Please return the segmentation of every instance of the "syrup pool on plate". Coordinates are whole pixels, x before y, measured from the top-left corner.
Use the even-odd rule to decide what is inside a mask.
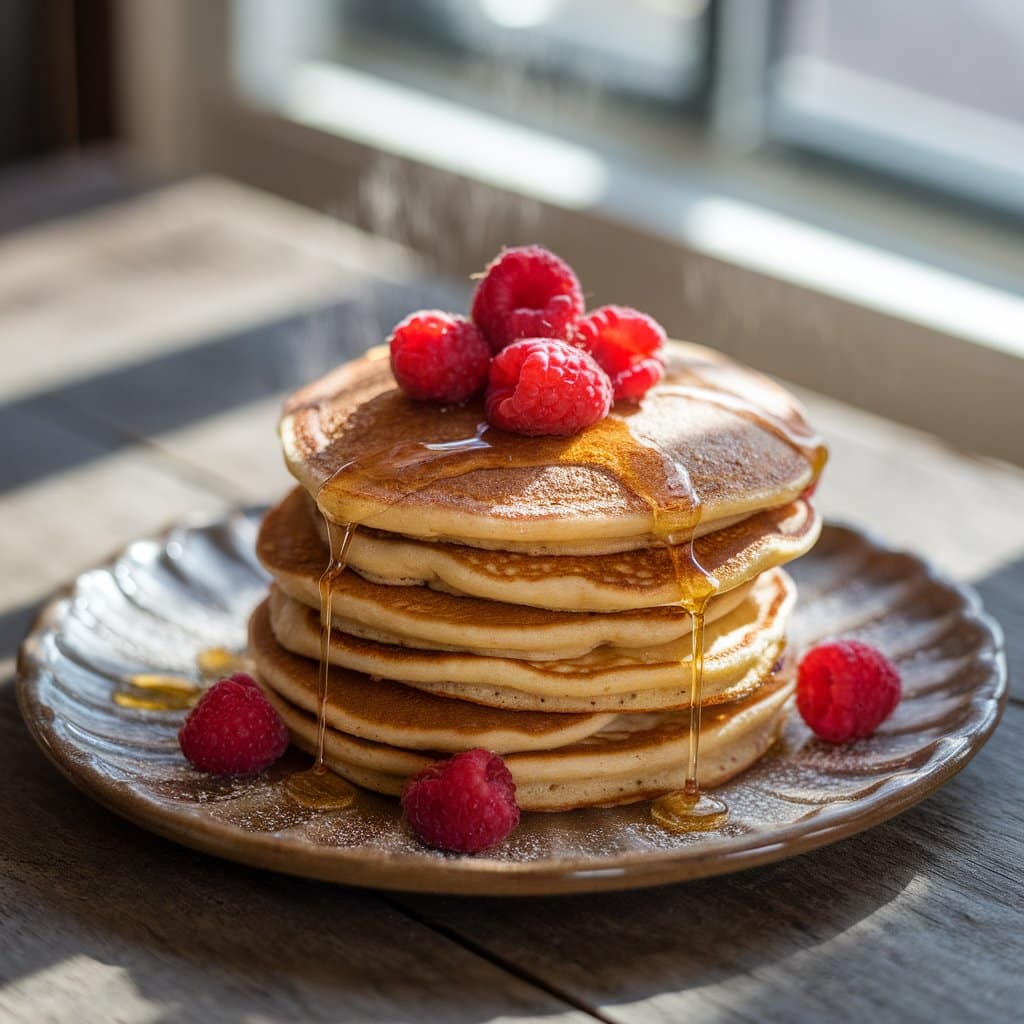
[[[112,695],[113,702],[121,707],[137,710],[158,711],[172,711],[189,709],[197,702],[205,688],[197,682],[178,676],[160,673],[139,673],[125,679]]]
[[[195,704],[206,690],[208,682],[239,672],[249,671],[251,663],[244,654],[221,647],[210,647],[199,652],[195,661],[197,671],[207,683],[199,682],[185,675],[156,672],[137,673],[124,679],[112,694],[112,701],[119,706],[136,710],[161,711],[187,710]]]

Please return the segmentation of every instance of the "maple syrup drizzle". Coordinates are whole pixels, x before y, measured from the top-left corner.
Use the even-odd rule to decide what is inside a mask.
[[[652,819],[665,830],[676,834],[712,830],[725,823],[729,810],[722,800],[701,792],[698,774],[703,678],[705,612],[708,603],[719,588],[717,578],[700,564],[694,548],[696,531],[702,514],[702,502],[686,467],[662,453],[662,457],[674,463],[675,477],[686,493],[694,509],[686,536],[673,531],[671,523],[666,523],[660,502],[634,484],[634,491],[648,503],[652,513],[654,533],[665,547],[679,588],[679,605],[691,617],[691,654],[687,728],[687,758],[683,789],[665,795],[652,802],[650,811]]]
[[[326,715],[329,692],[331,634],[334,584],[347,567],[348,551],[357,528],[355,524],[335,524],[325,517],[330,551],[328,564],[319,580],[320,610],[320,652],[318,676],[318,699],[316,753],[313,766],[306,770],[292,773],[285,782],[286,790],[292,798],[302,805],[317,810],[343,810],[353,803],[357,794],[356,788],[340,776],[328,770],[324,758],[326,731]]]
[[[729,812],[723,801],[700,791],[698,770],[703,673],[705,608],[719,586],[713,575],[702,567],[694,552],[694,539],[703,506],[686,466],[671,458],[651,440],[634,435],[625,419],[611,416],[573,438],[533,438],[526,447],[522,438],[493,430],[481,422],[472,436],[436,443],[406,442],[350,460],[325,479],[316,492],[316,504],[327,526],[331,559],[320,580],[321,627],[316,761],[311,769],[293,774],[285,785],[294,798],[309,806],[334,809],[349,806],[357,790],[325,767],[324,751],[334,581],[346,570],[348,550],[356,530],[380,514],[381,500],[375,500],[368,515],[338,524],[336,502],[327,503],[332,486],[348,476],[360,483],[385,486],[401,481],[402,491],[383,500],[385,509],[436,483],[504,463],[517,468],[537,468],[550,465],[589,465],[609,470],[651,508],[656,538],[666,547],[680,591],[679,603],[692,619],[687,758],[684,788],[652,802],[652,818],[669,832],[709,831],[722,825]],[[789,424],[742,397],[690,373],[697,385],[663,385],[659,394],[673,394],[718,405],[751,420],[796,450],[818,474],[825,461],[825,450],[815,436],[794,430]],[[654,498],[651,489],[671,495],[667,503]],[[645,487],[643,480],[653,480],[655,487]],[[621,445],[622,434],[628,434],[628,444]]]

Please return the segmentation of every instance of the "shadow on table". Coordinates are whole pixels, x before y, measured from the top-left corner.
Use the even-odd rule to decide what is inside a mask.
[[[661,994],[711,989],[730,981],[738,1004],[743,1004],[744,979],[806,954],[855,927],[895,899],[919,876],[930,858],[925,848],[898,840],[884,825],[875,832],[802,857],[725,877],[648,890],[516,901],[485,900],[461,901],[432,897],[399,897],[398,902],[424,922],[482,944],[526,968],[529,976],[549,981],[603,1009],[654,998]]]
[[[6,439],[0,458],[0,493],[61,473],[121,448],[196,424],[271,395],[303,385],[371,346],[382,343],[393,325],[411,309],[441,305],[460,308],[466,299],[459,286],[429,278],[404,283],[365,281],[339,302],[324,307],[300,311],[280,319],[206,339],[200,343],[125,366],[119,366],[0,404],[0,435]],[[39,435],[36,425],[56,416],[89,435],[100,435],[104,444],[68,443]]]

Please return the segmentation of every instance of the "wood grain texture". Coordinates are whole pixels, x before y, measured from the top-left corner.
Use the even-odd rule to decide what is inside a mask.
[[[224,508],[225,501],[182,473],[172,460],[146,445],[134,445],[118,435],[88,429],[88,425],[42,401],[19,404],[16,416],[8,416],[12,407],[0,408],[0,433],[4,437],[0,495],[0,613],[41,599],[52,589],[138,535],[139,530],[159,528],[181,517],[207,517]]]
[[[1024,792],[1018,756],[1024,741],[1024,709],[1012,706],[992,740],[968,769],[920,807],[869,832],[803,857],[725,878],[642,892],[531,901],[524,903],[404,897],[399,901],[423,920],[520,964],[531,978],[550,980],[612,1020],[632,1023],[689,1020],[730,1022],[853,1021],[877,1020],[990,1022],[1014,1020],[1024,994],[1019,966],[1024,960],[1024,881],[1020,869],[1024,831]]]
[[[1018,758],[1024,738],[1024,708],[1014,705],[977,762],[927,803],[891,823],[813,855],[729,878],[643,893],[522,902],[386,898],[261,874],[182,850],[122,823],[75,792],[36,752],[15,711],[9,681],[12,655],[35,604],[58,583],[130,540],[176,518],[219,510],[227,499],[271,499],[284,485],[273,434],[278,396],[298,377],[312,376],[411,309],[458,292],[412,277],[406,255],[249,192],[234,208],[266,251],[306,251],[312,285],[231,243],[213,247],[232,269],[227,302],[191,301],[172,259],[149,263],[157,299],[122,331],[106,330],[118,312],[100,300],[117,281],[73,289],[65,304],[46,285],[46,257],[62,247],[89,259],[89,238],[104,233],[103,208],[88,221],[6,239],[0,264],[24,274],[31,254],[37,277],[4,277],[6,290],[23,281],[20,305],[0,307],[7,405],[0,408],[0,770],[0,1018],[19,1021],[368,1020],[579,1020],[591,1015],[622,1021],[1010,1020],[1022,1002],[1022,796]],[[1007,627],[1014,692],[1024,700],[1024,532],[1024,474],[951,451],[920,435],[811,395],[812,417],[834,446],[822,499],[826,510],[915,549],[978,584],[991,612]],[[29,197],[22,178],[13,199],[0,182],[0,211],[75,209],[71,176]],[[200,194],[183,187],[161,199],[165,226],[185,204],[200,223],[217,190]],[[113,221],[129,250],[155,231],[143,202]],[[341,296],[320,286],[321,260],[339,261],[359,287]],[[259,311],[246,306],[270,274],[275,300]],[[96,170],[95,202],[109,202],[113,186]],[[175,394],[160,407],[160,384]],[[308,310],[329,310],[324,324]]]
[[[977,581],[977,589],[985,604],[1001,624],[1005,638],[1010,684],[1009,693],[1011,702],[1024,706],[1024,556],[1001,566]]]

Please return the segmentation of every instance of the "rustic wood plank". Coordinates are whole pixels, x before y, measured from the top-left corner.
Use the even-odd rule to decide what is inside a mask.
[[[956,451],[928,435],[813,393],[798,391],[809,409],[811,420],[830,445],[830,460],[818,492],[818,504],[825,516],[859,526],[892,545],[912,549],[960,580],[975,581],[1024,552],[1024,532],[1020,525],[1020,510],[1024,508],[1024,470]]]
[[[410,253],[302,208],[216,179],[196,179],[82,215],[0,238],[0,341],[5,353],[5,372],[0,381],[0,398],[21,397],[205,342],[222,334],[342,300],[370,278],[397,283],[411,278],[416,266]]]
[[[8,423],[0,411],[0,425],[4,438],[4,467],[0,490],[0,613],[40,600],[53,589],[139,535],[157,530],[181,518],[212,516],[223,509],[226,501],[182,477],[168,459],[150,450],[117,445],[116,440],[87,434],[79,422],[62,418],[43,403],[19,405],[16,425]]]
[[[632,1023],[689,1020],[724,1022],[860,1021],[873,1020],[990,1022],[1017,1019],[1024,994],[1024,878],[1021,874],[1024,798],[1018,755],[1024,740],[1024,709],[1014,706],[990,743],[963,774],[922,805],[891,822],[829,848],[789,861],[727,877],[644,892],[526,901],[466,900],[408,897],[399,901],[425,920],[522,966],[528,977],[554,982],[610,1020]]]
[[[977,588],[987,610],[997,619],[1003,630],[1010,676],[1010,699],[1024,705],[1024,557],[1003,566],[977,582]]]

